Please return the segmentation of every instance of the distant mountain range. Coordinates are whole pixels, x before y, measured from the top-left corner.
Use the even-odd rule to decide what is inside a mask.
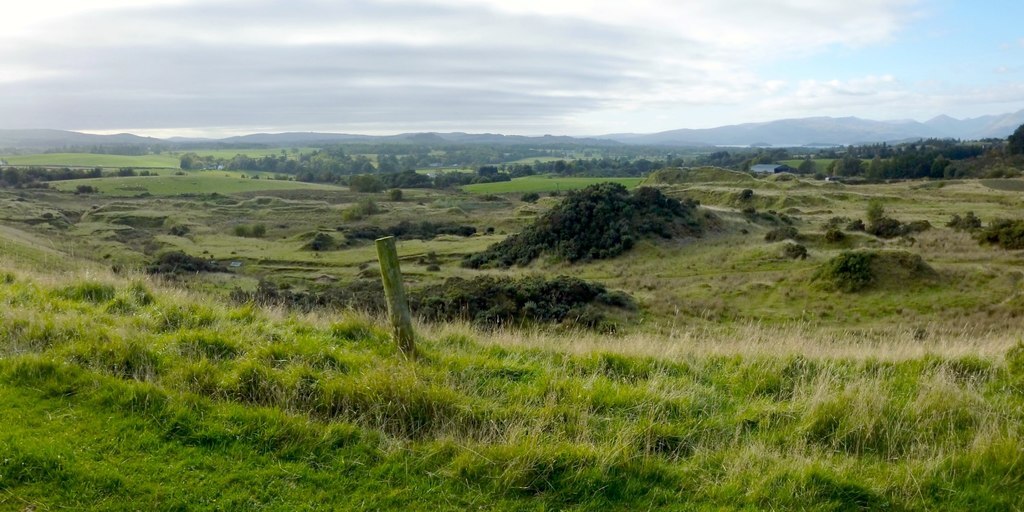
[[[1007,137],[1024,122],[1024,110],[1012,113],[959,120],[943,115],[922,123],[912,120],[878,121],[849,117],[815,117],[733,125],[704,129],[680,129],[648,134],[624,133],[584,138],[565,136],[526,136],[483,133],[410,133],[387,136],[309,132],[263,133],[217,139],[175,137],[164,139],[137,136],[132,134],[98,135],[58,130],[0,130],[0,148],[39,150],[78,146],[143,144],[157,146],[220,145],[229,146],[289,146],[340,143],[413,143],[431,145],[457,144],[524,145],[577,145],[598,146],[635,145],[658,146],[827,146],[911,141],[926,138],[953,138],[967,140]]]
[[[679,146],[700,144],[719,145],[768,145],[777,146],[854,145],[885,142],[900,142],[925,138],[951,138],[967,140],[990,138],[1006,138],[1019,126],[1024,124],[1024,110],[1013,113],[959,120],[944,115],[936,117],[923,123],[911,120],[889,121],[876,121],[850,117],[837,118],[819,117],[780,120],[768,122],[733,125],[707,129],[679,129],[650,134],[613,134],[599,137],[629,144]]]

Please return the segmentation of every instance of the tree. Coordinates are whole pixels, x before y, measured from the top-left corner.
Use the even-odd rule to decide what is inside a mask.
[[[1013,134],[1008,137],[1008,146],[1007,150],[1010,155],[1024,154],[1024,125],[1022,125],[1016,129]]]
[[[812,174],[815,172],[816,168],[814,161],[809,158],[802,161],[799,165],[797,170],[802,174]]]

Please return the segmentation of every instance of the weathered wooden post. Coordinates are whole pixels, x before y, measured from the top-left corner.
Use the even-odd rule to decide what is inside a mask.
[[[393,338],[402,352],[408,355],[413,355],[415,351],[414,336],[411,320],[411,315],[404,289],[394,237],[390,236],[378,239],[375,242],[387,304],[389,319],[392,329]]]

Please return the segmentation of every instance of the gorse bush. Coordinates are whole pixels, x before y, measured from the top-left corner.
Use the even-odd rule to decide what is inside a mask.
[[[1024,220],[995,219],[988,226],[978,232],[975,236],[980,244],[996,245],[1004,249],[1011,250],[1024,249]]]
[[[171,251],[160,254],[153,263],[147,266],[146,271],[151,274],[177,274],[207,272],[217,272],[226,270],[219,263],[206,259],[189,255],[181,251]]]
[[[535,276],[518,279],[503,277],[480,276],[472,279],[451,278],[440,284],[413,291],[411,301],[414,313],[431,320],[469,320],[478,325],[485,326],[514,325],[526,323],[564,323],[589,328],[612,328],[601,307],[612,308],[635,309],[635,303],[629,295],[619,292],[610,292],[602,285],[564,276],[551,279]]]
[[[820,267],[815,275],[815,279],[825,284],[827,288],[847,292],[855,292],[876,286],[893,286],[902,288],[933,280],[938,274],[920,256],[903,251],[883,251],[862,250],[858,251],[845,251],[834,257]]]
[[[665,196],[660,190],[644,187],[636,189],[632,194],[622,185],[613,183],[600,183],[571,193],[558,205],[543,215],[523,231],[489,247],[486,251],[468,257],[462,264],[471,268],[494,267],[505,268],[515,265],[526,265],[545,253],[569,262],[614,257],[632,248],[638,239],[654,236],[669,238],[679,235],[695,236],[704,232],[694,203],[682,202]]]
[[[799,232],[794,226],[783,226],[770,230],[764,237],[765,241],[770,242],[776,242],[786,240],[797,240],[799,237]]]
[[[946,226],[958,231],[965,231],[972,232],[982,228],[982,221],[971,210],[962,217],[958,214],[953,214]]]

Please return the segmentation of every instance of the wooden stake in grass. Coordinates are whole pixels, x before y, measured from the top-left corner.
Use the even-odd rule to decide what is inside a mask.
[[[415,354],[414,335],[411,322],[411,315],[404,289],[394,237],[390,236],[378,239],[375,242],[388,309],[389,318],[392,328],[393,338],[402,352],[408,355]]]

